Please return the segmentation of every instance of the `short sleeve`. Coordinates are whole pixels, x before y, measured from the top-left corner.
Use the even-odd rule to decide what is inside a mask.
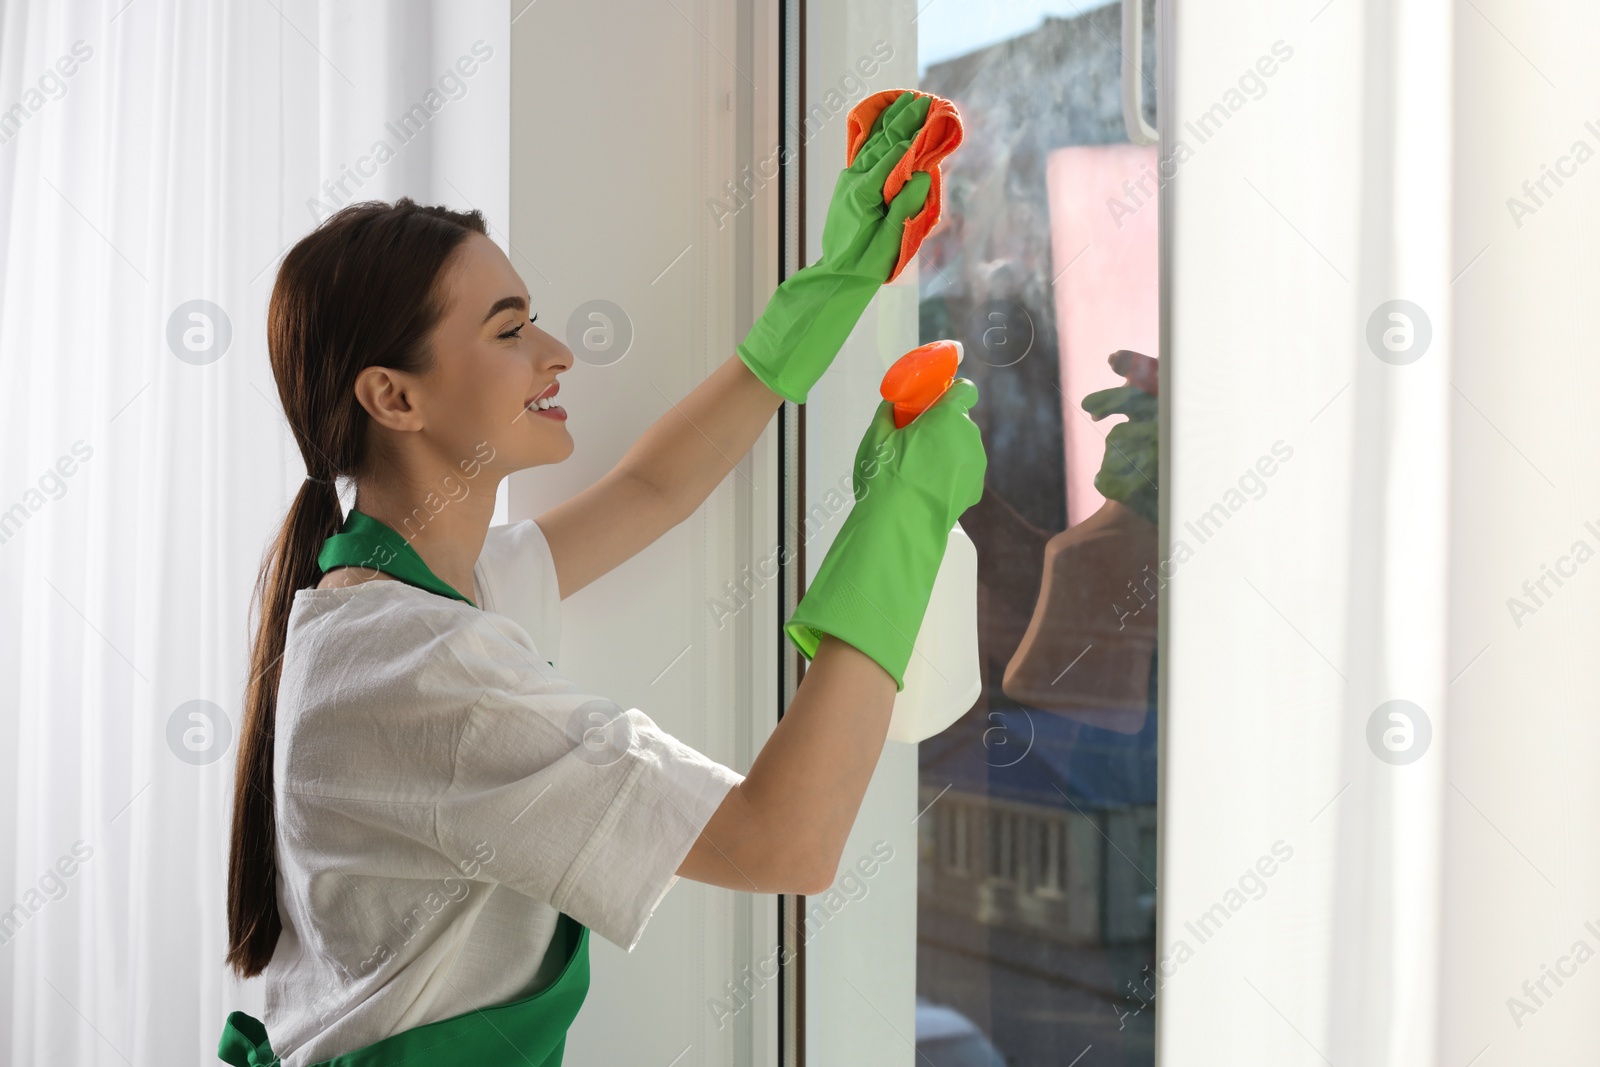
[[[489,527],[474,573],[480,592],[479,607],[512,618],[527,631],[545,660],[552,664],[560,664],[561,602],[554,558],[542,529],[531,519]]]
[[[457,745],[452,782],[435,809],[439,846],[450,859],[482,858],[483,877],[550,904],[626,950],[632,950],[655,908],[677,879],[676,870],[725,796],[744,777],[663,731],[640,709],[625,710],[603,697],[579,691],[576,685],[549,668],[510,684],[486,689],[467,716]]]

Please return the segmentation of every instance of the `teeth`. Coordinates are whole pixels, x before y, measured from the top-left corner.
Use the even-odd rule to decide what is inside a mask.
[[[530,406],[538,410],[545,410],[557,406],[553,398],[545,397],[539,399],[534,402]]]

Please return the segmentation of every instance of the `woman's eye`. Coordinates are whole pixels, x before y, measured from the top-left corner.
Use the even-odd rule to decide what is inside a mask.
[[[536,322],[538,317],[537,313],[526,323],[521,323],[514,329],[501,334],[499,337],[506,339],[511,339],[519,337],[521,331],[524,327],[532,322]]]

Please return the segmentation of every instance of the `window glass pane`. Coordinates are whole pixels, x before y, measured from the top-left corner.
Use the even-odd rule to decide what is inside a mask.
[[[919,3],[919,88],[956,102],[967,139],[944,164],[943,217],[919,252],[920,342],[956,338],[965,348],[961,373],[976,382],[989,465],[985,495],[960,521],[978,549],[982,697],[961,722],[919,746],[919,810],[926,805],[918,879],[917,1038],[921,1064],[1067,1065],[1092,1044],[1088,1064],[1153,1064],[1157,565],[1154,364],[1158,336],[1156,147],[1129,144],[1121,111],[1120,5],[1060,3]],[[1155,120],[1153,4],[1146,3],[1143,66],[1147,121]]]

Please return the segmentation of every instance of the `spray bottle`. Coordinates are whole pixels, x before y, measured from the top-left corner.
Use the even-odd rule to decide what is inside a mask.
[[[977,555],[972,541],[957,522],[952,529],[904,677],[904,686],[895,699],[887,739],[915,744],[944,730],[974,706],[982,691],[977,634]],[[953,383],[963,352],[959,341],[941,340],[921,346],[898,359],[885,374],[880,390],[883,399],[892,404],[896,429],[904,427],[929,406]]]

